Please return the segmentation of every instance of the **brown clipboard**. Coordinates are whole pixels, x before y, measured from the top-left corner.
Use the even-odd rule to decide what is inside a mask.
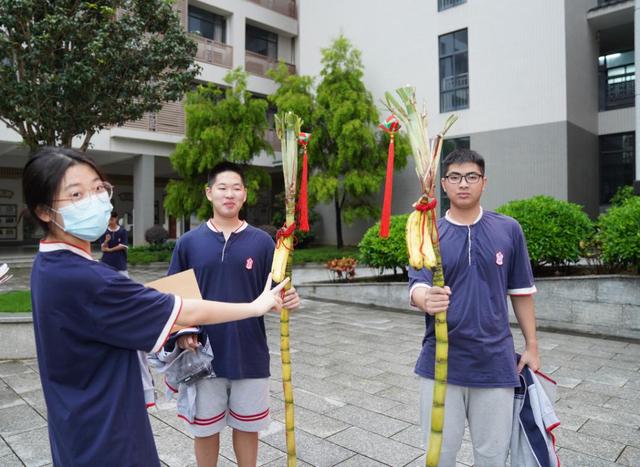
[[[196,277],[193,269],[190,269],[146,283],[145,286],[148,287],[153,288],[161,292],[177,295],[184,299],[203,299],[196,279]],[[184,328],[185,326],[174,325],[171,330],[172,333]]]

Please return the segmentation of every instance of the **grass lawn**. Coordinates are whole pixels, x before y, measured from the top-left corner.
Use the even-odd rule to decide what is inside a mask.
[[[31,296],[30,291],[11,291],[9,292],[0,293],[0,313],[29,312],[31,312]]]

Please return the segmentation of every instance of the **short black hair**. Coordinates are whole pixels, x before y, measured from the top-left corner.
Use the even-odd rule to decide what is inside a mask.
[[[208,185],[212,186],[213,183],[218,174],[229,171],[236,173],[240,176],[243,186],[247,186],[246,185],[244,173],[244,166],[225,160],[217,164],[209,171],[207,181],[208,179]]]
[[[110,218],[117,218],[118,216],[118,214],[115,210],[111,212]]]
[[[36,212],[38,208],[52,207],[54,197],[58,190],[66,172],[70,167],[80,164],[85,164],[92,168],[97,173],[101,180],[105,180],[104,176],[96,163],[84,153],[70,148],[52,147],[44,147],[39,150],[29,159],[24,168],[22,178],[22,185],[25,202],[30,213],[46,234],[49,230],[48,224],[40,219]]]
[[[481,175],[485,175],[485,162],[483,157],[477,152],[470,149],[458,148],[449,153],[445,158],[443,162],[443,176],[446,176],[450,165],[457,164],[468,163],[468,162],[477,164],[481,170]]]

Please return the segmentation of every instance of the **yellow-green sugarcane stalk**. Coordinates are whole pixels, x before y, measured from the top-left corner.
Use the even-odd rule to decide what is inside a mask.
[[[295,436],[294,408],[293,387],[291,377],[291,363],[290,346],[289,323],[289,310],[283,306],[281,311],[280,322],[280,343],[281,363],[282,379],[285,407],[285,421],[287,456],[287,467],[295,467],[297,457],[296,453]],[[291,286],[293,251],[288,256],[286,271],[286,276],[290,278],[289,282],[285,286],[284,290],[289,290]]]
[[[282,156],[285,191],[285,210],[286,214],[285,227],[292,230],[295,220],[297,167],[298,141],[302,120],[292,112],[288,112],[283,116],[276,114],[276,132],[282,143]],[[280,343],[283,388],[285,403],[285,420],[287,455],[287,467],[295,467],[297,462],[296,457],[293,389],[291,375],[290,337],[289,322],[289,309],[283,308],[281,312]],[[284,290],[290,289],[292,282],[293,238],[292,231],[290,236],[278,239],[272,269],[276,281],[276,272],[282,275],[281,281],[286,277],[291,278]]]
[[[398,117],[408,134],[415,162],[416,170],[422,189],[422,196],[416,205],[416,211],[410,215],[411,222],[424,219],[423,227],[416,238],[415,225],[407,225],[407,245],[410,251],[410,262],[430,268],[433,274],[433,286],[444,287],[444,280],[437,228],[434,217],[431,212],[418,210],[417,204],[432,205],[431,209],[435,209],[434,195],[440,156],[444,135],[458,118],[452,115],[448,118],[443,129],[429,145],[427,127],[428,122],[426,112],[418,113],[415,96],[415,88],[405,87],[395,91],[402,101],[401,105],[390,92],[385,93],[385,103],[388,109]],[[440,457],[444,425],[444,408],[446,392],[448,351],[448,331],[445,311],[435,314],[435,335],[436,339],[434,381],[431,415],[431,425],[426,462],[426,467],[437,467]],[[411,251],[418,243],[433,251]],[[435,259],[435,264],[425,259],[432,254]]]

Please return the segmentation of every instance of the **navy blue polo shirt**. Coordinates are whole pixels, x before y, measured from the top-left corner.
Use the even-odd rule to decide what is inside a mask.
[[[262,292],[271,269],[275,245],[270,236],[263,231],[245,223],[225,241],[223,233],[218,231],[209,220],[181,236],[176,244],[169,269],[170,275],[193,267],[202,296],[206,299],[233,303],[254,301]],[[217,376],[232,379],[257,378],[265,378],[270,376],[269,365],[269,354],[265,329],[264,318],[260,317],[226,323],[205,326],[213,351],[213,367]]]
[[[93,260],[88,252],[67,244],[42,242],[34,262],[31,277],[32,307],[38,363],[48,414],[48,425],[53,465],[67,467],[104,465],[109,466],[148,467],[160,465],[146,409],[137,350],[158,351],[168,336],[181,308],[182,299],[149,289],[128,279],[110,267]]]
[[[111,266],[119,271],[127,271],[127,248],[113,252],[103,252],[101,260],[102,262]],[[125,245],[128,249],[128,234],[126,230],[120,226],[114,231],[108,228],[106,232],[100,238],[98,241],[102,245],[107,234],[111,237],[108,243],[108,247],[112,248],[118,245]]]
[[[441,253],[445,284],[451,288],[450,304],[447,313],[447,319],[449,340],[448,381],[453,384],[472,387],[517,387],[519,383],[514,356],[515,352],[509,322],[507,295],[530,295],[536,292],[524,236],[520,225],[512,218],[494,212],[482,211],[479,217],[472,225],[457,224],[447,216],[438,220]],[[425,313],[426,330],[421,352],[415,368],[416,374],[429,378],[434,378],[435,341],[434,318]],[[410,291],[417,287],[432,285],[432,274],[428,269],[416,270],[409,267]]]

